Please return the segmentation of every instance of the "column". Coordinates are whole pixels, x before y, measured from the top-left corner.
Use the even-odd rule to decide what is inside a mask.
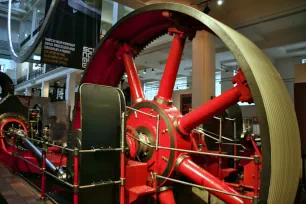
[[[46,64],[43,64],[43,73],[46,73]]]
[[[113,2],[113,10],[112,23],[113,25],[117,23],[125,14],[124,6],[116,2]]]
[[[206,31],[198,31],[195,37],[192,42],[192,101],[192,107],[193,109],[197,107],[210,100],[215,94],[215,43],[214,36],[210,33]]]
[[[32,96],[32,87],[29,87],[25,89],[25,96]]]
[[[27,63],[28,64],[28,68],[26,70],[26,80],[29,80],[30,66],[30,65],[31,64]]]
[[[232,79],[234,75],[233,71],[221,71],[221,93],[222,93],[233,87],[232,80]]]
[[[49,97],[49,81],[45,81],[47,82],[43,82],[41,88],[41,97]]]
[[[68,73],[66,79],[66,93],[65,91],[66,103],[69,107],[70,105],[70,117],[72,118],[73,109],[74,109],[75,100],[75,96],[76,78],[76,72],[71,72],[73,73]]]
[[[188,76],[187,77],[187,88],[191,88],[192,86],[192,75]]]

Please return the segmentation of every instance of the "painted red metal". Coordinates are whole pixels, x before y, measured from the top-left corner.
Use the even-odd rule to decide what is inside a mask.
[[[159,145],[165,147],[170,147],[184,149],[191,149],[191,145],[190,141],[185,139],[176,131],[172,124],[174,119],[182,114],[175,108],[162,104],[160,104],[154,101],[144,101],[141,103],[146,103],[147,107],[140,108],[139,110],[143,112],[157,116],[158,112],[152,109],[153,106],[157,106],[161,109],[160,115],[162,113],[166,115],[166,117],[160,117],[160,126],[159,131],[160,135],[159,140]],[[180,155],[180,152],[173,151],[173,156],[171,159],[171,151],[163,149],[158,149],[158,152],[154,151],[151,157],[146,162],[148,166],[148,172],[155,172],[160,175],[171,176],[174,168],[176,158]],[[151,117],[138,112],[134,113],[130,114],[127,120],[127,126],[137,130],[138,128],[145,127],[149,133],[150,132],[152,140],[152,145],[155,145],[157,128],[156,130],[157,120],[155,117]],[[150,173],[147,176],[149,181],[149,185],[155,185],[150,178],[152,177]],[[157,187],[161,187],[166,181],[162,180],[162,181],[158,183]],[[168,168],[168,173],[164,175],[164,173]],[[174,141],[171,145],[171,138]],[[169,133],[172,132],[172,135]]]
[[[42,170],[41,181],[41,199],[44,199],[45,197],[45,189],[46,185],[45,187],[46,176],[44,170],[45,172],[46,166],[46,151],[48,150],[43,149],[42,152],[42,157],[41,166]]]
[[[176,203],[175,200],[172,189],[168,189],[159,193],[158,194],[158,198],[159,204],[174,204]]]
[[[254,176],[254,196],[258,196],[259,194],[258,188],[259,174],[259,163],[255,163]]]
[[[126,138],[126,142],[129,149],[129,154],[130,158],[135,159],[137,154],[138,148],[138,142],[130,136],[128,135],[132,135],[133,137],[137,137],[137,135],[134,135],[134,133],[131,127],[127,126],[126,134],[127,132]]]
[[[232,80],[234,84],[238,85],[234,87],[221,94],[221,95],[213,99],[199,107],[187,114],[182,117],[178,118],[178,122],[177,120],[179,130],[184,134],[189,134],[190,131],[197,126],[205,122],[222,111],[225,110],[240,101],[243,102],[252,102],[252,96],[247,84],[246,80],[240,68],[237,73]]]
[[[120,204],[125,204],[125,184],[124,186],[125,178],[125,156],[124,152],[121,152],[120,161],[121,159],[120,169],[121,167],[120,171],[120,175],[121,181],[124,183],[121,183],[120,190]]]
[[[75,151],[74,158],[74,173],[73,184],[75,188],[78,187],[79,183],[79,158],[77,153]],[[73,204],[78,204],[78,195],[79,195],[77,190],[74,190],[73,200]],[[77,151],[79,150],[74,150]]]
[[[241,96],[239,97],[239,101],[244,102],[252,103],[253,101],[253,99],[245,77],[241,69],[238,69],[238,71],[236,75],[234,76],[232,80],[233,84],[237,84],[237,89],[238,87],[240,94],[241,92]]]
[[[137,69],[134,62],[133,57],[133,51],[131,47],[126,44],[124,44],[119,50],[117,54],[117,57],[121,58],[122,57],[125,67],[125,71],[128,77],[128,82],[130,87],[131,95],[133,101],[137,101],[137,99],[144,99],[144,94],[142,88],[142,87],[138,74]]]
[[[221,179],[222,179],[222,158],[220,157],[218,157],[218,178]],[[218,153],[221,154],[222,153],[222,149],[221,144],[219,141],[218,148]]]
[[[238,102],[241,95],[240,91],[237,87],[233,87],[220,95],[206,103],[180,118],[178,118],[179,129],[182,133],[187,134],[194,128],[202,123],[203,123],[222,111],[225,110]]]
[[[171,32],[174,32],[174,36],[171,47],[170,51],[164,71],[160,84],[160,87],[156,97],[162,99],[166,101],[170,101],[172,97],[173,90],[176,79],[177,74],[181,60],[182,55],[185,43],[186,37],[183,32],[173,31]]]
[[[189,157],[185,157],[180,163],[177,168],[177,171],[181,173],[197,184],[207,187],[239,195],[239,193],[231,188],[223,182],[206,171],[193,162]],[[211,193],[218,197],[227,203],[236,204],[242,204],[243,200],[237,197],[230,195],[213,191],[209,191]]]
[[[146,163],[137,162],[137,161],[128,160],[126,164],[125,179],[126,177],[125,184],[125,188],[127,191],[126,196],[126,200],[124,200],[128,203],[132,203],[136,200],[139,201],[143,200],[143,203],[146,203],[145,197],[154,195],[155,191],[155,189],[150,187],[151,186],[147,186],[147,179],[148,171],[147,173],[148,168]]]

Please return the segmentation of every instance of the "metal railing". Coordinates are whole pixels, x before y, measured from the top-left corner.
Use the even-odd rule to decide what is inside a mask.
[[[119,184],[121,185],[120,196],[122,198],[126,197],[124,195],[125,165],[124,158],[125,160],[125,134],[124,129],[125,131],[124,125],[120,125],[124,127],[121,130],[121,143],[120,148],[101,148],[91,149],[85,150],[77,148],[77,147],[73,149],[58,145],[50,143],[48,141],[31,138],[26,138],[29,140],[42,144],[43,148],[42,149],[42,158],[41,165],[39,166],[31,162],[18,154],[18,147],[16,152],[12,151],[12,155],[18,158],[31,165],[35,168],[41,171],[41,198],[45,198],[46,191],[45,186],[46,175],[52,177],[63,184],[73,189],[74,194],[73,199],[73,204],[78,204],[78,189],[91,188],[104,185]],[[120,179],[116,181],[102,181],[94,183],[87,185],[79,185],[79,153],[87,153],[102,152],[104,151],[121,151],[121,156],[120,158],[121,162],[120,169],[121,167],[120,175]],[[74,173],[73,177],[73,181],[74,182],[70,183],[48,171],[46,169],[47,150],[49,146],[57,147],[63,151],[73,152],[73,162],[74,168],[73,173]],[[125,113],[122,113],[121,117],[122,119],[121,123],[124,124],[125,118]],[[124,204],[123,200],[121,200],[120,204]],[[12,146],[15,147],[15,143],[13,143]]]
[[[178,183],[207,190],[226,194],[245,199],[252,200],[254,204],[258,202],[259,197],[258,188],[258,180],[259,176],[258,174],[260,162],[260,158],[258,155],[254,155],[254,157],[237,156],[235,151],[234,155],[222,154],[222,148],[221,150],[222,140],[223,139],[233,142],[235,141],[222,135],[222,118],[214,117],[216,119],[220,121],[219,126],[220,124],[219,131],[218,139],[210,135],[210,137],[218,141],[219,147],[219,152],[217,153],[206,152],[189,150],[184,149],[174,148],[159,146],[159,115],[157,115],[158,120],[157,121],[156,144],[152,145],[137,138],[130,134],[126,133],[127,135],[141,143],[151,148],[155,148],[156,151],[155,156],[158,157],[158,150],[161,149],[172,151],[184,152],[194,154],[214,156],[218,157],[219,167],[221,167],[222,162],[221,158],[229,158],[246,160],[250,161],[254,161],[255,165],[254,186],[254,195],[253,197],[236,194],[212,188],[210,188],[195,184],[174,179],[168,177],[164,177],[158,174],[155,168],[153,174],[154,183],[154,187],[157,188],[157,178],[158,178]],[[138,112],[151,117],[154,117],[154,115],[135,109],[129,107],[132,111]],[[229,145],[234,145],[236,150],[236,146],[241,146],[245,148],[243,145],[235,143],[223,143]],[[221,176],[221,168],[219,168],[218,173],[219,179]],[[202,133],[203,131],[208,132],[201,128],[196,129],[196,131],[200,130]],[[235,119],[225,118],[229,120],[236,121]],[[236,128],[234,128],[234,134],[236,134]],[[155,157],[156,161],[159,161]],[[204,134],[207,136],[207,133]],[[157,163],[156,165],[155,167],[157,167]]]
[[[193,154],[205,155],[214,156],[221,158],[230,158],[246,160],[250,161],[254,161],[255,166],[254,181],[254,196],[252,197],[241,195],[199,185],[170,178],[159,175],[157,169],[158,164],[156,162],[153,174],[155,193],[157,193],[157,178],[162,179],[198,188],[221,193],[227,194],[232,196],[239,197],[244,199],[253,200],[253,204],[258,202],[258,185],[260,158],[257,154],[251,157],[223,154],[219,150],[219,153],[215,153],[198,151],[160,146],[159,143],[160,114],[155,115],[139,110],[129,107],[126,108],[134,112],[136,118],[138,113],[145,115],[152,118],[156,118],[156,142],[154,146],[146,142],[142,141],[136,137],[130,134],[126,133],[124,125],[121,125],[121,148],[102,148],[85,150],[81,150],[77,148],[73,149],[49,143],[45,141],[31,138],[27,138],[30,140],[41,143],[45,146],[43,149],[43,161],[46,161],[47,146],[52,146],[57,147],[65,151],[69,151],[74,153],[74,171],[73,184],[69,183],[62,179],[45,170],[45,162],[42,162],[41,167],[40,167],[25,159],[21,157],[17,154],[17,156],[26,162],[32,165],[37,169],[41,170],[42,178],[41,197],[45,197],[45,183],[43,183],[46,174],[54,178],[64,184],[74,189],[74,199],[73,203],[76,204],[78,203],[78,189],[91,188],[103,185],[120,184],[120,204],[124,204],[124,172],[125,166],[124,162],[125,142],[125,135],[127,135],[150,148],[155,148],[155,162],[159,161],[158,160],[159,149],[182,152]],[[121,151],[121,165],[120,180],[114,181],[104,181],[87,185],[79,186],[79,153],[85,153],[102,152],[105,151]],[[219,145],[223,144],[222,143],[222,123],[220,123]],[[125,113],[122,113],[122,124],[124,124],[125,118]],[[220,122],[223,119],[219,118]],[[238,145],[237,143],[232,145]]]
[[[32,70],[34,71],[29,72],[29,80],[37,77],[43,74],[43,67],[40,68],[36,70]]]
[[[25,76],[27,75],[23,76],[17,79],[17,84],[20,84],[26,81],[27,81],[27,76]]]

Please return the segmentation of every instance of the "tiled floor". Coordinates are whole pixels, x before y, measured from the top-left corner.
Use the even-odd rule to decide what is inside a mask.
[[[40,201],[39,198],[40,195],[39,192],[27,183],[21,178],[17,175],[12,174],[0,161],[0,192],[2,195],[6,200],[8,204],[35,204],[44,203],[49,204],[53,203],[49,201]],[[1,201],[0,199],[0,204],[2,204]]]

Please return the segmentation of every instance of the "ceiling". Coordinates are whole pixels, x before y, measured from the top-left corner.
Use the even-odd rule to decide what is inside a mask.
[[[282,58],[301,56],[306,55],[306,0],[267,0],[263,1],[247,0],[223,0],[224,2],[221,6],[217,5],[216,0],[210,0],[208,4],[211,10],[209,15],[230,26],[247,37],[263,50],[268,57],[273,61]],[[166,62],[172,39],[171,36],[165,35],[156,40],[147,47],[135,60],[136,65],[140,71],[140,76],[142,81],[160,80]],[[233,56],[228,50],[222,41],[215,37],[216,47],[216,67],[217,71],[225,69],[223,65],[232,68],[237,66]],[[42,14],[45,0],[14,0],[16,12],[12,13],[15,17],[22,18],[32,9],[31,5],[37,4],[40,8]],[[192,43],[187,41],[185,47],[179,71],[179,76],[190,76],[192,69]],[[123,7],[120,18],[132,10],[129,7],[134,8],[138,8],[148,4],[160,2],[166,2],[163,0],[115,0],[127,7]],[[113,20],[112,10],[114,3],[110,0],[104,0],[102,7],[102,27],[108,30],[112,24]],[[203,1],[197,0],[171,0],[171,2],[182,2],[189,5],[203,9],[206,5],[197,6],[197,4]],[[7,0],[0,0],[0,14],[1,8],[7,6]],[[142,72],[146,69],[146,75]]]
[[[250,24],[236,24],[236,30],[244,35],[252,41],[266,53],[273,63],[276,59],[300,56],[306,56],[306,9],[287,13],[284,16],[284,12],[280,12],[279,15],[274,14],[271,18],[260,18],[256,21],[253,20]],[[140,71],[140,78],[144,81],[160,80],[166,61],[171,44],[172,38],[171,36],[165,35],[153,42],[136,58],[135,62],[139,70],[147,69],[146,75]],[[236,68],[237,64],[233,56],[226,47],[223,42],[216,37],[215,39],[216,45],[216,67],[217,71]],[[192,67],[192,45],[191,41],[187,41],[185,47],[179,71],[179,76],[191,76]],[[150,70],[154,68],[154,73]],[[226,6],[225,9],[229,10]]]

